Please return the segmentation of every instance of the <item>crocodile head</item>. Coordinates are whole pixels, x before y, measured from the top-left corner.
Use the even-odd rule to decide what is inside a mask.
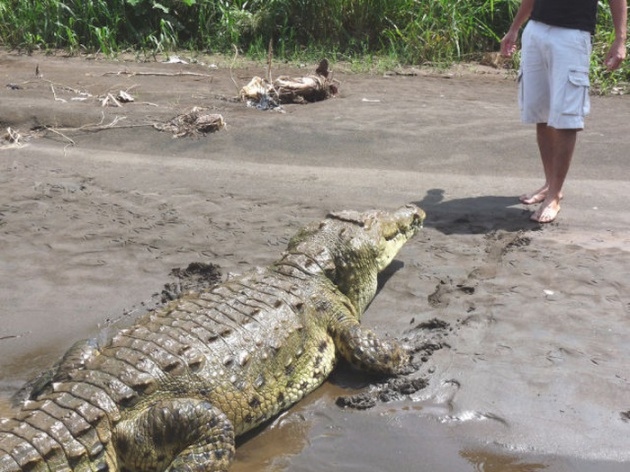
[[[349,299],[360,316],[376,294],[378,273],[388,266],[405,243],[421,228],[425,215],[421,209],[414,205],[407,205],[393,212],[388,212],[375,210],[366,212],[344,211],[329,214],[326,219],[319,223],[314,223],[303,228],[289,243],[287,254],[295,262],[299,256],[304,257],[305,265],[314,265],[326,275]]]

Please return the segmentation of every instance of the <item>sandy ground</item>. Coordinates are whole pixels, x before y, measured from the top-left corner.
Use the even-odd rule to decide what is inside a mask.
[[[0,386],[6,415],[9,397],[28,379],[51,364],[77,339],[108,335],[110,320],[127,319],[143,311],[171,279],[171,270],[196,261],[219,264],[224,274],[272,262],[298,227],[335,209],[395,208],[409,201],[421,205],[428,214],[425,230],[403,249],[363,321],[378,332],[410,337],[428,320],[442,320],[447,328],[437,335],[442,345],[421,368],[430,385],[412,395],[361,411],[337,407],[336,397],[374,390],[366,379],[343,369],[312,395],[239,446],[234,470],[339,471],[622,471],[630,463],[629,326],[630,311],[630,224],[628,170],[630,102],[626,97],[593,97],[593,112],[579,142],[558,222],[542,227],[527,221],[531,210],[519,204],[516,195],[539,186],[540,169],[531,128],[518,124],[514,76],[478,66],[465,66],[446,72],[420,70],[417,75],[363,75],[336,69],[340,96],[317,104],[285,106],[285,113],[259,111],[230,100],[237,92],[226,61],[213,64],[210,57],[189,65],[1,54],[0,126],[18,131],[25,139],[22,148],[4,145],[0,152]],[[228,128],[207,136],[176,139],[150,125],[167,121],[196,104],[223,115]],[[137,100],[121,107],[100,107],[99,97],[127,89]],[[265,75],[265,65],[238,66],[232,75],[242,86],[254,75]],[[278,65],[273,74],[303,75],[311,70]]]

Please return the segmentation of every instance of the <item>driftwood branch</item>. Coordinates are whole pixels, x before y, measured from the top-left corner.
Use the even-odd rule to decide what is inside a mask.
[[[104,76],[109,75],[114,75],[121,76],[119,75],[140,76],[158,76],[173,77],[188,76],[203,77],[212,79],[214,76],[207,74],[183,71],[171,73],[163,72],[139,72],[121,71],[116,72],[107,72],[103,74]]]
[[[205,108],[194,107],[186,113],[180,114],[167,123],[154,123],[153,127],[161,131],[166,131],[172,133],[174,138],[189,136],[196,136],[217,131],[225,127],[225,122],[221,114],[207,113]]]
[[[241,100],[245,101],[250,106],[262,109],[271,109],[278,108],[280,104],[293,103],[304,103],[324,100],[336,95],[338,91],[338,81],[334,80],[327,60],[323,59],[319,64],[314,74],[298,77],[280,76],[271,83],[271,60],[272,52],[270,44],[268,68],[268,79],[263,79],[255,76],[248,84],[241,88],[240,93]]]
[[[64,139],[68,141],[70,145],[75,146],[76,144],[74,140],[67,136],[59,130],[52,127],[46,127],[46,130],[54,133],[60,136]]]

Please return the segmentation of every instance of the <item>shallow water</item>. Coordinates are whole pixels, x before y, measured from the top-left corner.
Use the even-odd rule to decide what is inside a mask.
[[[463,435],[457,429],[458,424],[440,422],[434,414],[444,406],[409,402],[381,406],[369,411],[342,410],[334,406],[334,396],[344,393],[338,387],[328,384],[274,422],[267,428],[239,447],[233,468],[233,472],[244,472],[253,470],[268,471],[315,472],[326,470],[373,472],[391,471],[443,472],[627,472],[627,464],[607,461],[591,461],[551,455],[541,455],[531,451],[515,450],[488,443],[480,430],[478,435]]]

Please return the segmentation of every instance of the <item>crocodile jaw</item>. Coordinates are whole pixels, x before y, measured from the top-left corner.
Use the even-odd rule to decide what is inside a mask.
[[[336,221],[338,229],[336,257],[334,263],[335,268],[333,281],[340,291],[345,294],[355,307],[359,318],[377,293],[377,275],[389,265],[402,247],[422,226],[426,214],[418,207],[411,204],[403,207],[394,212],[370,211],[362,213],[354,212],[340,212],[329,215],[329,220]]]
[[[306,226],[291,239],[284,257],[275,266],[284,266],[301,267],[303,271],[312,274],[319,273],[326,277],[347,297],[354,307],[359,318],[377,292],[377,274],[388,266],[402,247],[422,226],[426,214],[418,207],[411,204],[392,212],[374,210],[365,212],[349,211],[342,211],[329,214],[325,220]]]
[[[405,243],[415,235],[422,227],[425,216],[424,211],[415,205],[410,204],[403,207],[391,214],[381,214],[379,223],[380,225],[380,244],[379,253],[376,260],[377,268],[378,272],[384,270],[392,261]]]

